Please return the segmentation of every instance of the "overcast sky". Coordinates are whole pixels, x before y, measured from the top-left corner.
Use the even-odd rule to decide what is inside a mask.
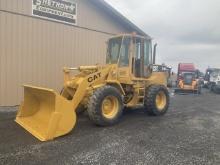
[[[179,62],[192,62],[196,64],[197,68],[203,71],[209,66],[212,67],[220,67],[220,0],[105,0],[149,35],[154,38],[154,42],[158,42],[157,63],[161,63],[164,62],[176,69]]]

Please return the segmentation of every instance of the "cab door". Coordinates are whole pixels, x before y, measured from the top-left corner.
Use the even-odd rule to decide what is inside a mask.
[[[130,62],[130,58],[132,54],[130,53],[132,52],[131,49],[131,41],[132,41],[130,36],[124,36],[122,42],[119,58],[118,67],[118,78],[120,81],[121,82],[129,83],[130,79],[131,81],[130,76],[131,71]]]
[[[150,65],[152,60],[151,59],[151,41],[141,38],[136,38],[133,40],[134,50],[134,55],[132,61],[133,64],[132,65],[133,67],[132,72],[135,78],[147,78],[150,74],[149,65]]]
[[[153,60],[152,57],[152,49],[151,40],[144,39],[144,44],[143,42],[144,46],[143,44],[144,53],[143,51],[144,54],[143,57],[144,55],[143,59],[144,63],[143,66],[144,64],[144,69],[143,78],[148,78],[151,74],[150,65],[151,65]]]

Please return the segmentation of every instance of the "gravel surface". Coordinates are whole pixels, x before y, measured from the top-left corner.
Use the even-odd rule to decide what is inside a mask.
[[[142,109],[126,111],[120,123],[112,127],[98,127],[94,125],[88,120],[87,116],[79,116],[76,128],[68,135],[52,141],[42,143],[36,139],[13,121],[15,117],[15,112],[18,107],[4,108],[0,108],[0,164],[52,164],[102,164],[104,165],[109,164],[113,165],[120,164],[147,164],[151,165],[158,164],[188,165],[193,164],[203,165],[213,164],[220,165],[220,95],[204,92],[201,96],[193,95],[176,95],[171,97],[171,105],[169,111],[165,116],[159,117],[151,117],[145,114]]]

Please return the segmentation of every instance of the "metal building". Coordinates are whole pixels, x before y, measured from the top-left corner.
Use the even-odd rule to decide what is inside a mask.
[[[129,33],[134,31],[142,35],[147,35],[104,1],[102,0],[0,0],[0,106],[11,106],[20,104],[23,96],[22,84],[26,83],[50,88],[60,91],[62,87],[63,75],[62,70],[63,66],[74,67],[81,65],[93,65],[99,63],[101,64],[105,62],[106,46],[107,39],[112,36],[119,33]]]

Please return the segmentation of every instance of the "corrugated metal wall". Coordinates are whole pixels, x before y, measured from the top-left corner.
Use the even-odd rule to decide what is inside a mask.
[[[63,66],[68,66],[75,67],[81,65],[89,65],[99,63],[104,63],[105,59],[106,46],[105,41],[112,35],[99,32],[55,22],[32,17],[31,16],[31,0],[0,0],[0,106],[5,106],[18,105],[22,99],[23,95],[23,91],[21,85],[25,83],[51,88],[59,91],[62,88],[63,76],[62,70]],[[95,30],[112,33],[127,32],[127,30],[121,24],[116,22],[109,16],[87,0],[76,1],[78,5],[78,26],[82,26],[87,28],[91,28]]]

